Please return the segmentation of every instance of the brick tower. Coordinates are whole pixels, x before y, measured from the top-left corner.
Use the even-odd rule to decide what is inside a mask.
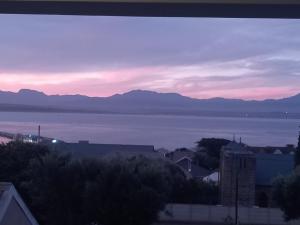
[[[248,150],[243,144],[234,141],[223,147],[221,151],[220,168],[220,186],[221,204],[223,205],[232,206],[236,204],[243,206],[252,207],[255,203],[255,182],[256,160],[254,154]]]

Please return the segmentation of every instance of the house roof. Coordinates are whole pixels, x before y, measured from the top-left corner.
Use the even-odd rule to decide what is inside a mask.
[[[78,143],[61,143],[52,145],[52,149],[65,152],[70,153],[75,157],[80,157],[89,158],[93,157],[100,158],[119,156],[126,157],[131,157],[141,155],[151,158],[160,158],[164,156],[160,153],[154,150],[154,146],[148,145],[133,145],[111,144],[91,144],[87,142],[82,142]]]
[[[183,148],[179,148],[181,149],[177,149],[174,151],[170,152],[166,154],[166,157],[170,159],[175,162],[177,162],[183,159],[187,158],[192,159],[195,153],[195,152],[189,149]]]
[[[271,153],[279,152],[279,151],[283,154],[293,154],[296,149],[295,147],[291,145],[292,146],[287,146],[283,147],[273,146],[259,147],[247,146],[247,148],[248,150],[253,152],[254,153],[268,153],[273,154]]]
[[[219,178],[220,176],[218,171],[216,171],[203,178],[203,181],[208,182],[213,182],[217,183],[219,182]]]
[[[286,175],[292,172],[294,165],[294,155],[292,154],[295,150],[295,148],[291,146],[283,147],[252,147],[241,144],[235,142],[231,142],[227,145],[222,147],[222,151],[228,154],[239,154],[237,155],[249,154],[248,158],[249,157],[255,157],[256,161],[256,185],[270,186],[276,177],[282,175]]]
[[[193,177],[195,178],[199,177],[197,178],[201,177],[201,178],[206,176],[211,173],[211,171],[205,168],[192,163],[191,166],[191,172],[190,172]]]
[[[245,154],[252,154],[252,152],[248,150],[247,146],[241,143],[238,143],[234,141],[231,142],[226,145],[222,147],[221,151],[225,153],[226,154],[240,154],[238,155]]]
[[[3,220],[5,216],[11,201],[15,200],[15,201],[26,217],[27,221],[29,221],[31,225],[38,225],[37,221],[35,219],[28,208],[27,208],[26,204],[25,204],[12,183],[6,182],[0,182],[0,225]]]
[[[170,152],[168,149],[162,148],[157,149],[155,150],[157,151],[165,156],[167,154]]]
[[[187,160],[191,162],[193,161],[191,157],[187,156],[183,156],[183,157],[175,161],[175,163],[178,163],[184,160]]]
[[[280,176],[281,175],[286,175],[292,172],[294,167],[294,156],[289,154],[284,155],[282,154],[274,154],[258,153],[260,154],[256,154],[256,185],[270,186],[276,177]]]
[[[206,176],[211,173],[211,171],[201,166],[197,165],[193,163],[191,158],[186,156],[183,157],[175,162],[184,172],[192,176],[190,177],[197,178],[202,178]],[[185,168],[181,163],[185,161],[189,161],[189,168]]]

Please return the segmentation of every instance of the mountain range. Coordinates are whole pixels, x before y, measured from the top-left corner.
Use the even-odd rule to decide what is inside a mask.
[[[300,118],[300,94],[286,98],[278,99],[271,99],[259,101],[255,100],[250,101],[239,99],[212,98],[210,99],[198,99],[184,96],[177,93],[161,93],[143,90],[135,90],[122,94],[118,94],[108,97],[92,97],[81,95],[47,95],[42,92],[26,89],[22,89],[18,92],[12,92],[0,91],[0,111],[18,111],[22,112],[26,111],[39,112],[64,112],[107,113],[132,114],[156,114],[179,115],[219,116],[257,117]]]

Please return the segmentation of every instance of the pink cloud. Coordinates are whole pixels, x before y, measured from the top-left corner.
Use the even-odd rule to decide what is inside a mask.
[[[136,79],[145,76],[154,75],[152,74],[160,73],[167,68],[160,66],[149,66],[147,67],[125,68],[104,71],[100,73],[105,82],[110,83],[117,83]]]
[[[205,67],[201,66],[195,66],[179,67],[153,66],[129,68],[121,68],[91,72],[81,73],[47,74],[20,74],[0,73],[1,84],[0,89],[10,91],[16,91],[23,88],[27,88],[42,91],[48,94],[80,94],[92,96],[110,96],[117,93],[123,93],[135,89],[139,89],[152,90],[160,92],[176,92],[188,96],[198,98],[205,98],[220,97],[231,98],[256,99],[279,98],[296,94],[298,90],[297,82],[280,83],[276,84],[272,83],[272,79],[265,76],[252,76],[252,70],[247,71],[248,74],[243,74],[245,71],[238,68],[235,71],[231,66],[227,71],[225,66],[223,72],[227,76],[213,76],[209,75],[219,71],[220,69],[216,69],[214,65]]]
[[[0,75],[1,82],[0,87],[1,90],[12,91],[16,91],[23,88],[27,88],[42,91],[48,94],[83,94],[93,96],[109,96],[116,93],[120,93],[139,88],[139,83],[148,80],[156,79],[153,75],[158,73],[163,70],[163,67],[157,67],[152,67],[124,68],[119,69],[85,73],[75,73],[53,74],[13,74],[2,72]]]
[[[257,100],[272,99],[276,99],[294,95],[295,94],[297,94],[297,91],[289,87],[252,87],[248,88],[242,87],[244,88],[229,90],[216,90],[204,91],[195,94],[195,97],[211,98],[219,96],[226,98],[232,98],[250,100]]]

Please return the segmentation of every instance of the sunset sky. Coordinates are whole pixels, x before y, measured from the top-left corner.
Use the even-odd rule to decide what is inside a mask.
[[[280,98],[300,93],[300,31],[299,20],[231,19],[177,18],[143,18],[109,17],[59,16],[0,15],[0,89],[4,91],[17,91],[22,88],[27,88],[42,91],[48,94],[82,94],[92,96],[108,96],[118,93],[122,93],[135,89],[140,89],[164,92],[175,92],[188,96],[199,98],[221,97],[251,99]]]

